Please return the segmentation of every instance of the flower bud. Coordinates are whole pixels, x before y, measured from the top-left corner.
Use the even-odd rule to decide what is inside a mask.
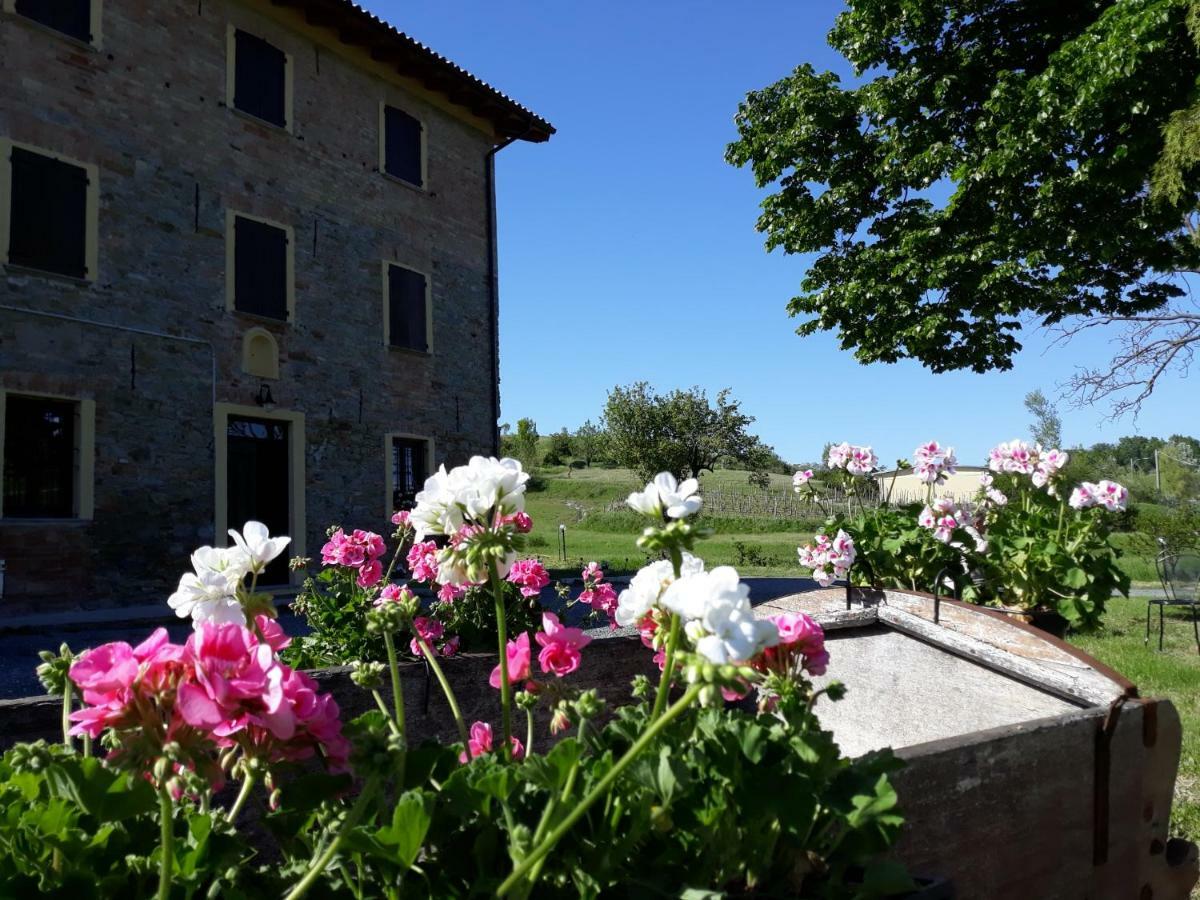
[[[580,718],[593,719],[602,713],[605,704],[603,700],[595,689],[588,689],[581,693],[574,703],[575,711]]]
[[[155,780],[161,784],[166,777],[171,767],[170,761],[164,757],[160,757],[155,763],[152,769]]]
[[[571,723],[568,707],[564,701],[556,707],[550,723],[550,732],[555,735],[569,728]]]
[[[350,676],[353,683],[367,690],[375,690],[381,688],[384,682],[385,666],[381,663],[356,660],[351,663],[352,670]]]

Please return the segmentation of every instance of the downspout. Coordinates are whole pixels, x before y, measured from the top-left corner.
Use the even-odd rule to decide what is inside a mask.
[[[485,155],[485,199],[487,211],[487,254],[489,302],[489,334],[491,350],[492,392],[492,456],[500,457],[499,417],[500,405],[498,307],[499,301],[497,247],[496,231],[497,225],[495,187],[495,155],[511,144],[526,137],[534,129],[530,125],[523,133],[511,136],[489,150]]]

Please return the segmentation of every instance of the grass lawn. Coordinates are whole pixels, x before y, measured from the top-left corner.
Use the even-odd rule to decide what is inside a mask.
[[[595,468],[569,471],[560,467],[540,469],[537,487],[526,495],[526,508],[535,523],[526,548],[556,574],[574,573],[589,561],[608,562],[612,572],[632,572],[644,565],[647,559],[634,543],[642,525],[632,513],[606,511],[608,507],[643,485],[630,470]],[[819,521],[774,521],[762,519],[720,519],[707,522],[719,532],[703,543],[703,555],[710,565],[733,564],[745,575],[799,576],[805,574],[796,561],[796,546],[810,540]],[[746,471],[723,470],[702,476],[702,490],[716,488],[749,490]],[[772,490],[791,489],[790,476],[772,475]],[[566,525],[567,557],[564,562],[559,551],[559,525]],[[737,543],[744,545],[739,554]]]
[[[1178,710],[1183,725],[1183,745],[1172,813],[1172,834],[1200,842],[1200,661],[1187,611],[1168,609],[1164,653],[1157,652],[1157,622],[1152,622],[1151,645],[1145,645],[1145,599],[1134,597],[1129,599],[1114,598],[1108,608],[1104,631],[1094,636],[1073,636],[1071,642],[1124,675],[1137,685],[1142,696],[1160,696],[1169,698]],[[1192,896],[1200,898],[1200,888]]]

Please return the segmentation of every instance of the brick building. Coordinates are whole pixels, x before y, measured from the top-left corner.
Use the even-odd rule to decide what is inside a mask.
[[[225,530],[253,517],[294,536],[294,554],[313,555],[329,522],[383,530],[393,508],[413,492],[431,466],[495,450],[499,398],[493,154],[514,140],[546,141],[554,131],[548,122],[347,0],[0,0],[0,558],[5,566],[0,615],[137,603],[166,598],[196,545],[224,541]]]

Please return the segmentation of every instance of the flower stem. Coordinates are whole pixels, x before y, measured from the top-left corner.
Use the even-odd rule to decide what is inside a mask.
[[[405,716],[402,686],[398,666],[398,660],[393,635],[385,630],[383,636],[388,657],[393,697],[394,715],[394,721],[402,741],[405,735]]]
[[[285,900],[297,900],[308,891],[329,865],[349,831],[355,826],[365,811],[368,804],[373,798],[378,786],[377,778],[371,778],[364,787],[354,805],[347,814],[334,838],[325,849],[312,863],[302,878],[285,897]]]
[[[174,830],[172,812],[172,804],[169,792],[165,784],[160,784],[158,789],[159,793],[161,828],[161,856],[159,873],[158,900],[167,900],[170,894],[173,859]]]
[[[394,734],[400,734],[393,717],[393,713],[388,707],[381,694],[378,689],[373,689],[371,692],[379,709],[386,716],[390,728]]]
[[[502,714],[502,728],[503,742],[501,751],[506,759],[511,757],[511,714],[512,692],[508,671],[506,614],[504,598],[504,584],[494,559],[489,561],[489,567],[495,606],[500,674]]]
[[[469,741],[467,729],[455,695],[436,657],[427,641],[419,633],[415,635],[425,659],[438,681],[446,697],[456,724],[460,737],[465,749]]]
[[[229,810],[226,817],[226,821],[230,824],[234,823],[248,799],[252,791],[255,780],[253,774],[247,773],[243,781],[239,792],[234,803]]]
[[[525,745],[525,753],[527,757],[533,752],[534,726],[533,714],[532,709],[526,709],[527,725],[527,735]]]
[[[635,759],[648,747],[663,729],[687,709],[700,693],[701,685],[693,684],[660,718],[651,723],[625,754],[576,806],[514,869],[497,890],[497,896],[504,896],[515,887],[538,862],[549,853],[558,842],[601,796],[605,795],[616,780]]]
[[[72,739],[69,732],[71,727],[70,715],[72,710],[72,700],[73,692],[72,683],[69,678],[64,681],[62,711],[62,726],[63,742],[66,747],[71,748],[73,743]]]
[[[652,722],[660,716],[665,708],[673,677],[674,661],[681,625],[679,614],[672,613],[665,653],[664,665],[650,720]]]

